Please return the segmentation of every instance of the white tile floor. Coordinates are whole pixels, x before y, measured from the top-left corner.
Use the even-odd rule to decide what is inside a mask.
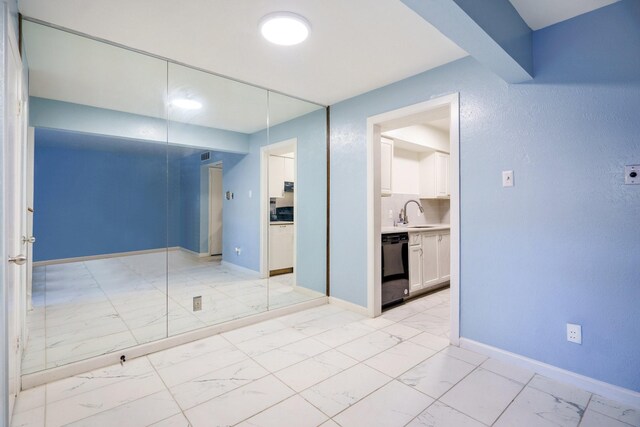
[[[389,311],[379,318],[371,319],[328,305],[236,330],[103,369],[59,381],[23,392],[18,397],[12,426],[54,427],[63,425],[84,426],[216,426],[229,425],[252,426],[463,426],[542,426],[621,427],[640,426],[640,411],[463,349],[448,346],[446,337],[431,334],[447,323],[449,290],[443,290]]]
[[[216,258],[200,258],[181,251],[168,251],[168,286],[167,281],[167,252],[162,252],[38,267],[34,269],[33,292],[34,310],[28,313],[27,322],[29,337],[23,360],[23,374],[35,372],[188,331],[258,313],[263,311],[309,300],[323,295],[292,286],[292,274],[262,279],[253,274],[227,267]],[[202,311],[194,312],[192,308],[192,297],[202,295]]]

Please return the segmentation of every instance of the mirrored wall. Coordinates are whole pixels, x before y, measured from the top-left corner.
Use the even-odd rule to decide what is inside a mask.
[[[32,282],[28,285],[27,332],[22,374],[33,373],[237,319],[326,296],[326,111],[325,107],[32,22],[24,22],[24,54],[29,70],[29,124],[34,130],[29,142],[33,150],[33,229],[35,237]]]

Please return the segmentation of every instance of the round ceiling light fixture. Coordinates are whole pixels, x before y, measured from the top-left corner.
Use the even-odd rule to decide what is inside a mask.
[[[259,25],[260,31],[264,38],[272,43],[285,46],[289,46],[298,44],[306,40],[310,32],[310,23],[303,17],[291,12],[275,12],[267,15],[261,19]]]
[[[202,103],[198,101],[192,99],[184,98],[178,98],[171,101],[171,105],[176,107],[179,108],[187,110],[196,110],[202,108]]]

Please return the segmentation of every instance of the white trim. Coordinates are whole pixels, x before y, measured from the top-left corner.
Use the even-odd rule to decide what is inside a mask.
[[[269,246],[269,224],[270,220],[269,209],[269,173],[268,169],[269,161],[269,155],[274,154],[282,154],[290,152],[294,152],[294,182],[297,182],[298,157],[297,144],[297,137],[267,145],[261,147],[260,156],[260,229],[260,273],[262,278],[269,278],[269,260],[268,256]],[[296,284],[297,240],[297,222],[294,217],[293,225],[294,229],[293,258],[294,272],[293,283]],[[297,188],[294,192],[294,216],[297,211]]]
[[[460,338],[460,347],[508,363],[527,369],[549,378],[569,384],[618,402],[640,408],[640,392],[635,391],[621,387],[608,383],[532,359],[472,340],[465,338]]]
[[[257,271],[248,268],[232,263],[228,261],[222,260],[221,263],[224,266],[230,269],[235,270],[239,272],[253,276],[256,278],[261,278],[261,273]]]
[[[344,300],[331,296],[329,298],[329,304],[332,304],[344,309],[363,315],[363,316],[372,317],[367,307],[364,307]]]
[[[177,247],[170,250],[174,250],[177,249],[181,251],[200,258],[208,257],[212,256],[208,253],[201,253],[193,251],[183,247]]]
[[[327,304],[327,298],[323,297],[293,305],[268,311],[240,319],[233,320],[222,324],[205,327],[192,331],[110,353],[58,367],[22,376],[22,391],[31,388],[75,375],[120,363],[120,355],[126,355],[127,362],[136,358],[222,333],[239,328]]]
[[[450,340],[452,344],[457,345],[459,341],[459,309],[460,299],[459,295],[460,265],[460,190],[459,183],[460,165],[459,148],[460,144],[459,133],[459,94],[455,93],[367,118],[367,297],[368,316],[375,317],[381,314],[381,295],[380,286],[375,286],[381,282],[380,263],[381,244],[380,239],[381,221],[380,214],[380,183],[379,168],[375,167],[380,161],[380,145],[373,142],[379,139],[381,131],[380,126],[384,122],[422,113],[435,109],[450,106],[450,175],[451,203],[450,216],[451,238],[451,275],[450,279],[451,297],[451,331]]]
[[[144,250],[123,252],[88,256],[76,257],[43,261],[32,262],[34,267],[51,265],[94,260],[127,256],[163,252],[169,250],[181,250],[179,249],[189,250],[176,246],[174,247],[166,247],[155,249]]]

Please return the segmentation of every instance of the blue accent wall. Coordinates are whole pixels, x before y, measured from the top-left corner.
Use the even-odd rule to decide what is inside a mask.
[[[38,261],[160,248],[177,245],[177,241],[168,242],[168,232],[174,239],[179,234],[176,227],[179,223],[175,222],[168,227],[167,218],[167,166],[166,147],[151,143],[133,143],[111,138],[36,129],[34,197],[34,233],[39,238],[34,247],[34,260]],[[171,176],[179,176],[178,171],[173,169]],[[179,186],[171,185],[172,192],[178,190]]]
[[[366,306],[366,118],[452,92],[460,92],[461,190],[461,336],[623,387],[640,391],[640,375],[637,362],[640,357],[640,282],[640,225],[640,186],[624,186],[623,165],[640,164],[640,9],[640,2],[626,0],[533,33],[534,81],[518,85],[509,85],[469,57],[331,106],[331,295]],[[583,345],[567,343],[565,324],[569,322],[583,325]],[[515,186],[506,190],[501,187],[501,170],[514,170]]]

